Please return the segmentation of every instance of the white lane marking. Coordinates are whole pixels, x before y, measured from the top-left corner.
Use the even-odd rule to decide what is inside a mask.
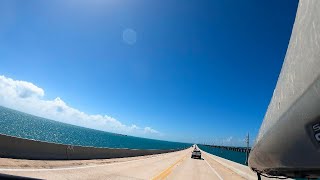
[[[160,156],[153,156],[155,157],[150,157],[143,159],[139,159],[127,161],[119,162],[104,164],[96,165],[80,166],[72,167],[56,168],[52,168],[34,169],[12,169],[0,168],[0,171],[20,172],[30,172],[47,171],[54,171],[69,170],[84,169],[88,168],[101,167],[105,166],[116,165],[130,163],[140,161],[142,161],[159,157]]]
[[[207,156],[208,156],[215,161],[219,163],[232,171],[244,178],[249,179],[255,180],[257,177],[250,175],[247,173],[241,170],[231,166],[217,159],[212,157],[214,155],[207,153],[206,152]]]
[[[216,175],[220,180],[224,180],[223,179],[215,169],[204,159],[204,160],[211,169]]]

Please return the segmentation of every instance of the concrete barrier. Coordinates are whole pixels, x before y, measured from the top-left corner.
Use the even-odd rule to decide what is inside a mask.
[[[45,142],[27,139],[21,138],[0,134],[0,157],[5,158],[29,159],[38,160],[74,160],[97,159],[102,159],[115,158],[128,157],[148,155],[172,152],[180,149],[162,150],[153,150],[131,149],[103,148],[91,147],[77,146]]]
[[[231,161],[214,155],[206,152],[202,150],[202,153],[206,154],[207,156],[220,164],[224,167],[230,170],[247,180],[257,180],[258,178],[257,174],[253,171],[247,166]],[[271,179],[273,178],[268,178],[263,176],[262,175],[261,180],[266,180]],[[292,180],[289,178],[287,178],[287,180]]]
[[[291,36],[286,55],[274,92],[266,113],[255,144],[249,156],[249,166],[257,172],[274,176],[280,176],[308,178],[320,177],[320,103],[320,0],[300,0]]]

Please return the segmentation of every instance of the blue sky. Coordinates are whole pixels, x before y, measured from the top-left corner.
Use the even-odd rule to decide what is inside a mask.
[[[185,142],[201,142],[221,144],[242,145],[242,140],[248,131],[255,138],[262,121],[273,92],[284,59],[294,20],[298,1],[286,0],[255,1],[251,0],[240,1],[220,0],[161,1],[137,0],[128,1],[118,0],[103,0],[83,1],[0,1],[0,74],[16,83],[20,81],[29,82],[45,91],[39,99],[50,101],[57,97],[70,107],[92,115],[98,114],[107,115],[126,125],[136,125],[140,127],[149,127],[159,133],[155,135],[132,133],[139,136]],[[16,109],[25,110],[16,100],[12,104],[1,103]],[[10,90],[0,92],[5,96]],[[36,112],[36,107],[29,112]]]

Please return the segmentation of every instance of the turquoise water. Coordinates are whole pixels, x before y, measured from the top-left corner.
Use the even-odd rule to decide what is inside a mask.
[[[95,130],[72,125],[67,124],[43,118],[20,112],[0,106],[0,133],[3,134],[19,137],[49,142],[85,146],[117,148],[144,149],[179,149],[188,147],[192,144],[156,140],[127,136]]]
[[[193,144],[163,141],[141,138],[131,136],[127,136],[81,127],[63,123],[35,116],[0,106],[0,133],[3,134],[19,137],[49,142],[85,146],[119,148],[142,149],[177,149],[189,147]],[[209,153],[243,164],[245,163],[245,153],[231,151],[199,145],[201,149]]]
[[[202,145],[198,145],[200,149],[201,149],[211,154],[227,159],[241,164],[245,165],[246,159],[246,153],[242,152],[239,152],[228,150],[217,148],[210,147]]]

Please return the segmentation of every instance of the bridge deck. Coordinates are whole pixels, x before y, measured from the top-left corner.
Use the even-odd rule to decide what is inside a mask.
[[[202,151],[203,159],[199,160],[190,158],[191,156],[192,148],[181,151],[163,154],[129,158],[123,158],[99,160],[85,160],[63,161],[24,160],[4,159],[5,158],[0,159],[0,177],[10,175],[35,178],[48,179],[156,179],[215,179],[219,180],[224,179],[257,179],[256,175],[247,167],[240,164],[229,161],[204,152]]]

